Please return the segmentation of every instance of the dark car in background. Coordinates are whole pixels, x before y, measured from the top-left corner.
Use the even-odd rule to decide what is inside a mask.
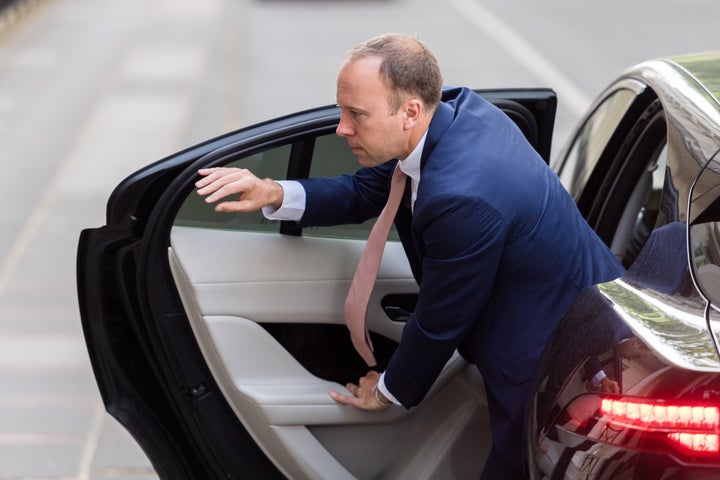
[[[172,155],[133,174],[118,185],[108,201],[106,226],[82,231],[78,253],[78,292],[83,328],[95,375],[108,412],[134,436],[162,478],[427,479],[477,478],[491,444],[484,386],[476,369],[457,354],[448,363],[423,403],[410,411],[394,407],[382,412],[365,412],[337,404],[326,393],[364,374],[364,363],[353,351],[343,317],[343,302],[371,224],[301,229],[291,222],[269,222],[259,214],[219,215],[193,191],[198,168],[231,165],[250,169],[258,176],[278,179],[336,175],[359,168],[344,139],[334,135],[340,111],[331,105],[239,130]],[[628,269],[626,277],[589,289],[567,313],[545,350],[527,415],[527,470],[529,478],[717,478],[720,474],[720,363],[716,338],[720,290],[720,103],[720,54],[705,54],[644,62],[622,74],[597,100],[553,165],[586,219]],[[388,243],[368,311],[368,322],[379,363],[389,360],[415,302],[418,289],[399,242]],[[514,120],[544,159],[549,160],[556,99],[550,89],[480,91]]]

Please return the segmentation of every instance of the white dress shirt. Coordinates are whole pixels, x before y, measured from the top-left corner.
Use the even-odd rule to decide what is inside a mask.
[[[304,213],[306,201],[306,192],[299,182],[292,180],[280,180],[276,182],[283,188],[284,194],[282,205],[277,209],[267,206],[262,209],[263,215],[268,219],[274,220],[299,221]],[[408,157],[399,161],[400,168],[411,180],[411,209],[414,208],[421,171],[421,158],[427,134],[427,130],[422,138]],[[384,384],[384,372],[379,379],[378,388],[385,397],[396,405],[400,405],[399,401],[391,394]]]

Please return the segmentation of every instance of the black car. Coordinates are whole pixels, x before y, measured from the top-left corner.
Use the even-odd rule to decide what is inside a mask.
[[[343,302],[371,224],[299,229],[294,222],[269,222],[261,214],[219,215],[193,191],[198,168],[224,165],[246,167],[259,176],[280,179],[335,175],[355,171],[359,165],[344,140],[335,135],[340,109],[330,105],[236,131],[172,155],[135,173],[118,185],[108,201],[106,226],[81,232],[78,256],[78,294],[84,332],[97,381],[107,409],[135,437],[162,478],[425,479],[477,478],[491,444],[486,400],[480,374],[458,354],[451,358],[423,404],[408,411],[397,406],[382,412],[365,412],[337,404],[326,393],[364,374],[364,363],[352,348],[343,317]],[[625,277],[587,291],[567,313],[546,348],[527,415],[527,470],[529,478],[717,478],[720,474],[720,362],[715,332],[720,302],[720,108],[720,53],[645,62],[625,72],[599,97],[553,165],[589,223],[629,270]],[[367,316],[379,364],[390,358],[413,307],[418,290],[399,241],[387,245]],[[480,91],[514,120],[543,158],[549,161],[556,97],[550,89]]]

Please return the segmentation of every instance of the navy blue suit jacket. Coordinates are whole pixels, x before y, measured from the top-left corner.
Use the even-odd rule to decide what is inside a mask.
[[[385,383],[392,394],[407,408],[420,402],[453,352],[459,348],[474,360],[483,375],[489,394],[504,402],[503,395],[533,377],[540,354],[563,313],[580,292],[597,283],[611,280],[623,274],[623,268],[584,220],[558,178],[526,140],[514,123],[501,111],[466,88],[446,91],[430,125],[422,155],[421,172],[414,212],[402,206],[396,217],[396,226],[419,286],[419,301],[404,330],[401,341],[386,369]],[[379,214],[386,200],[395,160],[377,167],[360,169],[356,174],[332,178],[302,180],[307,194],[306,210],[300,225],[325,225],[360,222]]]

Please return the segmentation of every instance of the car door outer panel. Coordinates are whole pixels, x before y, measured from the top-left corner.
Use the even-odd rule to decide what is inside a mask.
[[[271,141],[281,132],[290,135],[310,117],[323,126],[328,115],[314,111],[288,122],[281,120],[267,128],[263,125],[223,137],[164,159],[130,176],[117,187],[108,201],[107,226],[82,232],[78,255],[78,287],[84,331],[97,381],[108,410],[135,436],[162,478],[183,478],[224,477],[227,471],[249,475],[261,472],[267,478],[282,478],[277,469],[256,446],[217,389],[187,325],[181,321],[184,313],[173,289],[166,253],[171,219],[165,226],[165,238],[155,245],[164,245],[161,259],[150,266],[143,264],[149,239],[141,236],[149,231],[156,232],[155,228],[145,229],[162,195],[188,166],[204,156],[240,141],[257,140],[249,148]],[[119,246],[131,245],[134,252],[123,268],[117,268],[121,258]],[[143,411],[136,406],[147,405],[146,393],[150,388],[157,391],[148,398],[156,400]],[[190,174],[186,174],[185,196],[193,189]],[[135,350],[132,359],[123,354],[129,349]],[[237,445],[245,445],[242,456],[237,453]],[[119,302],[118,296],[132,301]],[[135,375],[127,374],[133,366]],[[168,346],[174,354],[168,357]],[[160,287],[148,289],[145,285]]]
[[[649,233],[645,235],[624,277],[585,292],[564,317],[543,354],[527,419],[529,474],[531,479],[699,478],[720,478],[720,449],[717,445],[720,431],[716,417],[720,407],[720,358],[708,325],[717,325],[707,317],[719,318],[698,290],[698,279],[688,265],[691,257],[688,223],[720,220],[717,174],[706,176],[701,191],[690,193],[702,169],[720,148],[720,104],[708,85],[715,87],[715,74],[703,67],[703,61],[717,62],[717,55],[645,62],[627,71],[598,98],[597,105],[622,82],[643,82],[648,88],[635,90],[643,105],[640,111],[629,108],[624,114],[636,120],[618,123],[615,139],[660,142],[660,148],[634,149],[652,159],[664,155],[662,162],[649,163],[662,170],[652,179],[663,183],[653,187],[659,199],[652,207],[658,209]],[[637,155],[613,155],[611,163],[593,168],[604,168],[605,195],[586,195],[588,210],[597,212],[596,222],[601,225],[612,213],[606,206],[621,203],[611,196],[629,194],[623,183],[636,181],[625,163],[644,160]],[[653,99],[660,105],[666,124],[666,138],[629,134]],[[718,238],[704,235],[705,250],[718,251]],[[584,182],[571,192],[577,198],[583,198],[585,188],[596,188]],[[691,421],[676,414],[693,411],[697,416]],[[634,207],[638,220],[649,203]],[[610,240],[619,233],[611,228],[606,228]],[[717,161],[713,160],[713,171],[718,170]],[[608,144],[614,152],[622,151]]]
[[[192,194],[197,168],[221,165],[281,143],[292,143],[334,132],[339,110],[332,106],[293,115],[228,134],[161,160],[129,176],[113,192],[107,205],[107,226],[82,231],[78,249],[78,295],[84,332],[96,378],[107,409],[137,440],[162,478],[363,478],[416,478],[420,474],[442,479],[459,468],[441,454],[442,447],[471,435],[469,444],[488,445],[486,418],[481,379],[458,356],[450,367],[453,380],[428,399],[427,412],[443,412],[451,398],[467,399],[453,407],[454,415],[429,415],[427,420],[411,412],[388,413],[369,422],[366,412],[350,412],[322,397],[327,406],[341,413],[342,422],[358,422],[356,429],[384,460],[377,468],[369,458],[354,455],[345,438],[346,425],[324,425],[328,419],[316,414],[317,426],[297,425],[297,415],[277,404],[278,392],[268,394],[261,384],[248,387],[256,401],[265,395],[270,401],[250,421],[238,418],[236,407],[218,382],[224,380],[208,364],[223,366],[227,351],[218,362],[209,361],[188,318],[191,309],[181,295],[195,296],[195,287],[179,293],[173,279],[187,273],[171,247],[172,224],[182,199]],[[555,108],[555,95],[547,89],[496,91],[487,94],[499,102],[506,96],[517,96],[517,115],[536,137],[537,147],[548,160]],[[393,448],[402,444],[397,434],[407,429],[424,432],[424,437],[444,439],[439,446],[427,441],[421,451],[405,450],[393,459]],[[272,444],[277,442],[299,446],[284,459],[291,466],[276,464]],[[385,334],[395,337],[401,327],[388,320]],[[223,323],[224,314],[200,314],[201,318]],[[319,442],[326,447],[323,460],[313,446]],[[475,452],[477,463],[467,472],[478,472],[483,460]],[[265,446],[262,430],[275,436]],[[263,421],[262,429],[252,430],[251,422]],[[512,101],[504,106],[515,112]]]

